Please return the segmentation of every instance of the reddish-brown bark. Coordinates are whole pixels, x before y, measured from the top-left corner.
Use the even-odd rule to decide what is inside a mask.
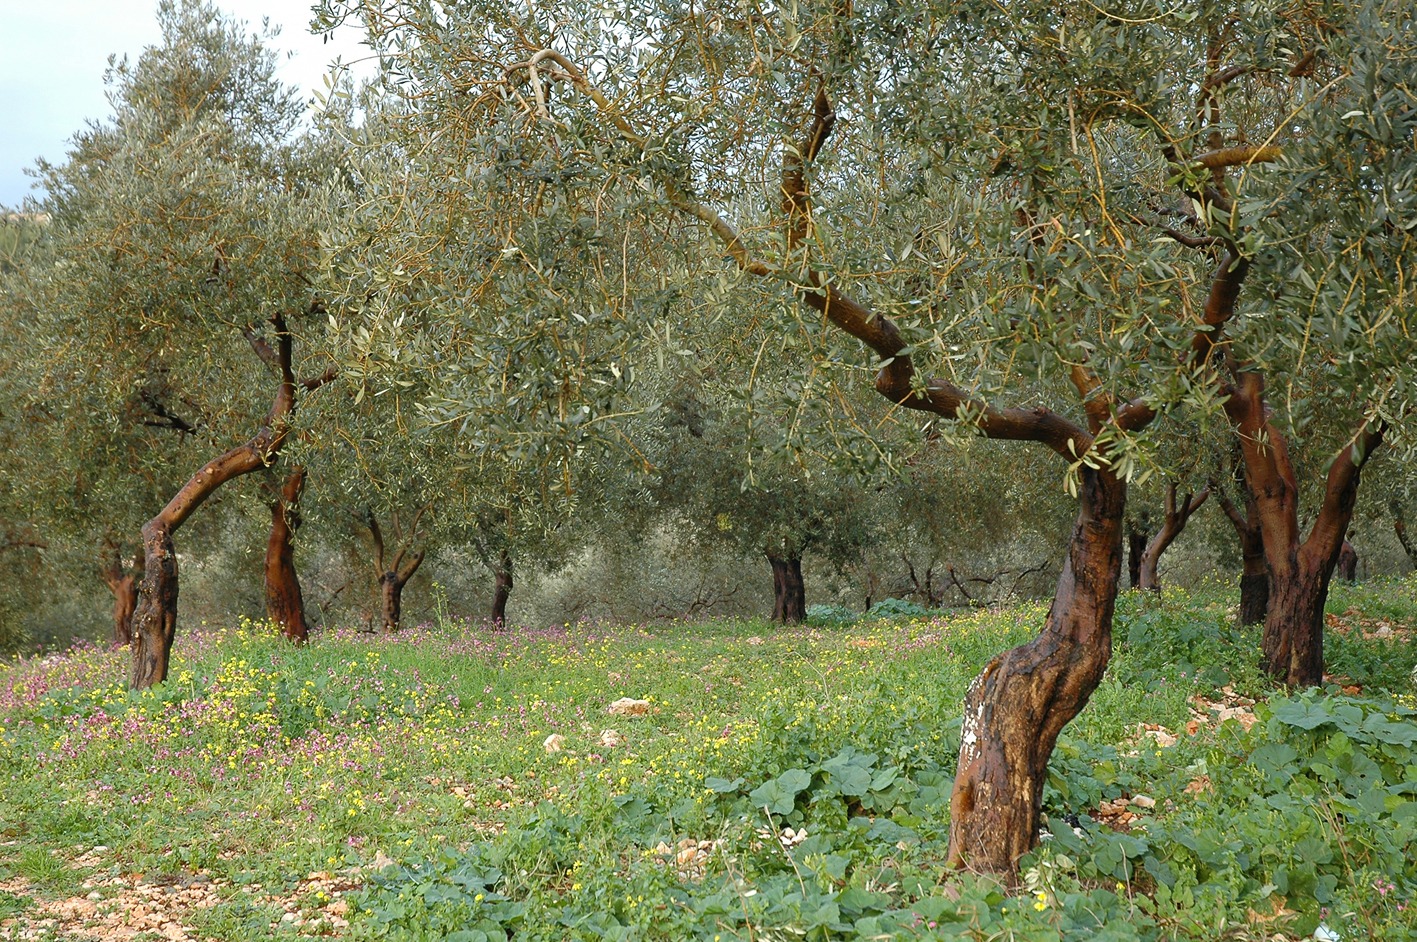
[[[1079,494],[1080,508],[1055,597],[1043,630],[1034,640],[996,656],[972,683],[966,696],[960,755],[951,802],[951,823],[948,855],[951,866],[1011,873],[1021,855],[1035,847],[1048,761],[1060,731],[1081,711],[1101,680],[1110,659],[1112,618],[1121,566],[1126,484],[1107,471],[1083,468]]]
[[[774,607],[772,619],[783,624],[800,624],[806,620],[805,587],[802,575],[800,556],[779,556],[768,552],[767,557],[772,570],[774,589]]]
[[[113,615],[113,636],[112,643],[115,648],[127,647],[132,641],[132,621],[138,598],[138,581],[142,576],[144,559],[142,553],[136,553],[130,566],[125,566],[121,555],[116,547],[108,547],[100,572],[101,577],[114,598]]]
[[[1297,481],[1282,431],[1272,424],[1264,399],[1264,378],[1256,372],[1238,371],[1225,407],[1239,435],[1247,481],[1254,495],[1269,573],[1269,596],[1262,643],[1263,666],[1272,676],[1292,686],[1312,686],[1323,682],[1323,607],[1355,505],[1361,466],[1382,443],[1384,427],[1366,422],[1330,464],[1323,499],[1307,537],[1303,536],[1299,527]]]
[[[294,537],[300,526],[299,502],[305,485],[306,473],[304,467],[294,467],[269,504],[272,517],[265,559],[265,588],[267,617],[291,642],[302,643],[308,640],[309,631],[305,613],[303,595],[294,561]]]
[[[1161,527],[1145,544],[1138,561],[1138,576],[1137,587],[1155,592],[1161,591],[1158,576],[1159,559],[1183,531],[1190,518],[1208,499],[1211,490],[1208,486],[1198,494],[1187,493],[1178,506],[1176,499],[1176,485],[1168,482]]]
[[[213,459],[198,470],[142,529],[145,565],[133,622],[133,658],[129,684],[136,689],[146,689],[166,679],[176,625],[179,582],[177,557],[173,540],[174,533],[223,483],[274,463],[289,431],[289,419],[296,405],[296,383],[291,368],[291,338],[282,314],[275,314],[271,320],[277,341],[274,347],[248,330],[247,338],[262,361],[274,367],[279,378],[276,396],[262,426],[250,440]],[[300,384],[312,390],[333,378],[332,372]]]
[[[1359,559],[1356,550],[1349,541],[1345,539],[1342,544],[1336,566],[1336,571],[1339,578],[1350,583],[1357,582],[1357,570]]]

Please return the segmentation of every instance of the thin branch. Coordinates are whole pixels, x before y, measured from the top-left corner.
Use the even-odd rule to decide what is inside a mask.
[[[1162,233],[1183,246],[1200,249],[1208,249],[1223,245],[1224,240],[1216,236],[1192,236],[1175,229],[1167,227],[1162,229]]]

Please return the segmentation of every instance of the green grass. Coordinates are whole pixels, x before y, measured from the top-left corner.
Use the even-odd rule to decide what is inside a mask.
[[[451,939],[1079,938],[1250,938],[1265,930],[1310,934],[1319,921],[1373,938],[1408,939],[1416,910],[1417,742],[1409,675],[1417,655],[1410,640],[1363,641],[1360,632],[1329,642],[1343,674],[1367,686],[1362,697],[1283,698],[1255,670],[1258,634],[1230,626],[1230,595],[1220,589],[1121,599],[1110,675],[1060,742],[1045,797],[1056,837],[1023,863],[1027,886],[1011,890],[942,868],[963,690],[990,656],[1036,632],[1046,606],[791,629],[752,623],[484,632],[450,626],[385,639],[337,632],[294,650],[256,625],[180,638],[169,684],[140,696],[123,689],[124,657],[92,648],[0,669],[1,878],[23,879],[0,896],[0,913],[86,892],[83,883],[210,877],[216,904],[191,913],[191,924],[209,938],[237,939],[330,932],[354,938]],[[1336,589],[1333,611],[1372,611],[1398,626],[1417,626],[1417,582]],[[1260,701],[1253,730],[1232,722],[1185,736],[1195,695],[1221,700],[1221,689]],[[1143,829],[1120,835],[1089,821],[1100,803],[1132,794],[1157,798]],[[651,701],[647,717],[609,717],[606,706],[623,695]],[[1180,739],[1165,749],[1139,733],[1139,723],[1166,728]],[[1055,819],[1082,814],[1083,838]]]

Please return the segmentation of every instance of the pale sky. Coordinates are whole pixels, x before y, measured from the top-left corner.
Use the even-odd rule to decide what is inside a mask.
[[[158,0],[0,0],[0,206],[17,209],[35,181],[22,172],[41,156],[55,163],[64,160],[68,139],[90,119],[103,120],[111,115],[102,79],[109,54],[127,55],[134,62],[144,47],[155,44],[160,38],[155,15]],[[263,16],[281,31],[271,44],[278,51],[295,55],[281,64],[281,79],[308,92],[321,88],[330,62],[339,55],[346,63],[366,58],[369,50],[358,43],[362,33],[349,26],[329,44],[308,33],[311,0],[213,0],[220,9],[248,23],[248,32],[259,32]]]

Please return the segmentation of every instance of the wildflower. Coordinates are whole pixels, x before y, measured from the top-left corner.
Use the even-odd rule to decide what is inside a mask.
[[[1046,892],[1040,890],[1035,892],[1034,910],[1041,912],[1048,908],[1048,896]]]

